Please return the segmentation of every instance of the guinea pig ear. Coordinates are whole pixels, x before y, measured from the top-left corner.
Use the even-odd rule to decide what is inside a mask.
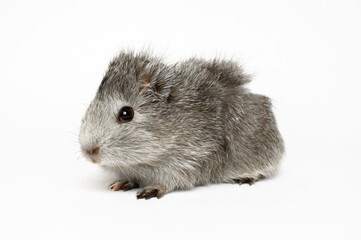
[[[138,80],[140,83],[140,90],[141,90],[150,86],[151,80],[150,74],[148,69],[145,69],[141,71],[141,72],[138,76]]]
[[[153,91],[158,93],[162,99],[166,102],[169,102],[170,98],[171,90],[171,86],[170,81],[164,80],[162,81],[154,81],[150,86]]]
[[[137,81],[140,82],[140,88],[139,86],[140,91],[147,88],[156,93],[164,100],[168,101],[168,99],[170,95],[171,90],[170,89],[170,81],[167,80],[166,77],[164,79],[152,78],[151,69],[147,66],[138,74],[137,79]]]

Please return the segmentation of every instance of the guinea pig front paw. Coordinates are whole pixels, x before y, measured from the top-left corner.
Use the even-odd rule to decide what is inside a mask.
[[[138,188],[139,186],[140,185],[136,183],[132,183],[127,180],[123,180],[121,181],[117,181],[109,185],[109,189],[113,191],[117,191],[121,190],[126,191],[134,188]]]
[[[143,189],[137,192],[137,199],[145,199],[147,200],[154,197],[161,198],[166,192],[166,188],[164,185],[160,184],[154,184],[146,186],[144,189]]]

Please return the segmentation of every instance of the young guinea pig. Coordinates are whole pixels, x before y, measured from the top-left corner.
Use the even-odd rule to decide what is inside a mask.
[[[284,151],[284,144],[277,127],[270,100],[264,96],[251,93],[243,86],[250,81],[236,62],[221,60],[207,61],[193,58],[173,65],[167,65],[160,59],[145,53],[123,52],[111,62],[95,96],[83,118],[79,138],[82,152],[86,158],[106,169],[116,173],[119,180],[110,185],[110,189],[117,191],[143,187],[137,194],[137,199],[159,197],[174,190],[189,189],[209,183],[239,182],[251,184],[255,181],[273,175],[276,171]]]

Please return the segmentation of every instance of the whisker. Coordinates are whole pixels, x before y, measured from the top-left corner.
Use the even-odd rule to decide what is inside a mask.
[[[127,180],[131,186],[132,189],[133,187],[132,182],[128,176],[125,172],[126,171],[123,171],[120,167],[116,166],[117,168],[118,169],[124,174]]]
[[[135,173],[149,180],[150,180],[150,178],[142,174],[130,166],[127,166],[127,170],[128,168],[131,172],[132,170],[134,174]],[[117,158],[121,158],[120,157],[112,153],[108,153],[113,157]],[[121,168],[121,170],[125,175],[125,173]],[[120,170],[119,166],[115,166],[117,167],[117,169],[119,168]]]
[[[147,179],[150,180],[150,178],[142,174],[134,169],[134,168],[129,167],[127,168],[131,171],[133,171],[137,174],[138,174]]]

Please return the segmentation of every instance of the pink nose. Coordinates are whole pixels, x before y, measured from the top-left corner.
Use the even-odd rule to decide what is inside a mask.
[[[91,149],[90,153],[92,154],[90,155],[95,155],[99,153],[99,147],[93,147],[95,148]]]

